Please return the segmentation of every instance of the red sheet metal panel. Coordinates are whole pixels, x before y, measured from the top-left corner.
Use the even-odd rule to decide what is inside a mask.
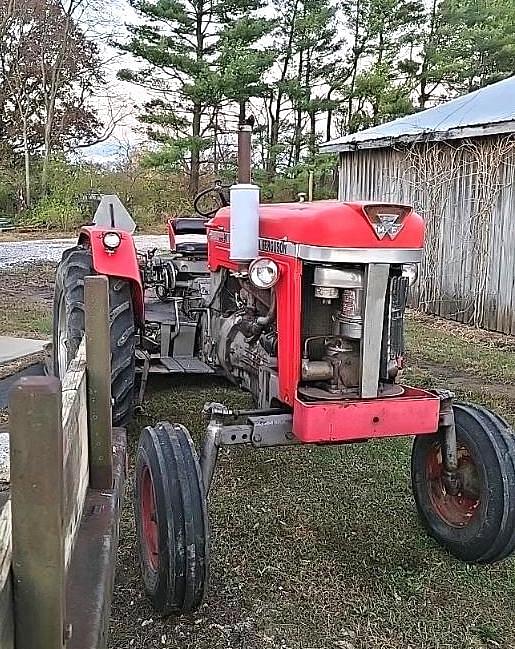
[[[433,433],[437,431],[440,407],[440,399],[431,393],[417,388],[406,387],[402,397],[391,397],[366,400],[327,402],[305,402],[295,399],[293,419],[293,432],[298,439],[304,442],[317,443],[362,440],[374,438]]]
[[[288,241],[296,243],[323,247],[401,249],[419,249],[423,247],[424,225],[422,217],[410,209],[402,221],[402,227],[393,239],[388,236],[379,239],[364,209],[378,204],[387,213],[389,204],[362,202],[345,203],[338,201],[315,201],[280,204],[260,205],[260,237]],[[229,232],[230,208],[222,208],[207,225],[208,229]]]

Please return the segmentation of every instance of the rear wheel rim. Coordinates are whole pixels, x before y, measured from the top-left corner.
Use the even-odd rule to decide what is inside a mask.
[[[57,355],[59,378],[63,378],[66,373],[68,366],[68,348],[67,327],[66,306],[64,297],[60,298],[58,309]]]
[[[159,563],[159,547],[158,526],[156,510],[156,502],[153,482],[151,473],[148,467],[144,467],[141,479],[141,513],[144,547],[148,563],[154,571],[157,571]]]
[[[465,528],[475,520],[482,500],[482,486],[479,471],[468,448],[460,442],[457,449],[458,459],[458,468],[456,474],[458,489],[456,494],[449,493],[445,479],[445,469],[442,456],[442,449],[439,443],[432,444],[426,457],[426,477],[430,502],[437,515],[448,525],[455,528]]]

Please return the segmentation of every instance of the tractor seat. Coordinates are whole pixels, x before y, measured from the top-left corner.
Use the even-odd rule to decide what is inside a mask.
[[[206,219],[200,218],[193,218],[183,217],[172,220],[172,226],[176,235],[197,234],[202,234],[206,235]]]
[[[207,232],[205,224],[205,219],[199,218],[187,218],[168,219],[167,226],[171,249],[180,254],[202,258],[207,258]]]

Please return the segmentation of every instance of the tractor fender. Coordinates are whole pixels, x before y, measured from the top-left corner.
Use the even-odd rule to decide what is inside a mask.
[[[93,267],[97,273],[111,277],[120,277],[130,281],[134,303],[134,312],[136,321],[139,325],[144,325],[144,290],[135,245],[132,235],[127,231],[108,229],[97,226],[85,226],[80,229],[79,245],[85,245],[91,248]],[[103,243],[103,234],[115,231],[121,238],[120,246],[114,251],[107,250]]]

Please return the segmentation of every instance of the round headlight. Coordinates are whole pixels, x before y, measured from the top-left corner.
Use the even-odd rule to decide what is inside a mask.
[[[257,258],[249,265],[249,278],[253,285],[261,289],[268,289],[274,286],[277,282],[279,278],[279,269],[276,263],[272,260],[264,258]]]
[[[419,265],[415,263],[403,265],[402,272],[402,276],[408,278],[409,286],[413,286],[416,282],[418,278]]]
[[[102,241],[104,245],[107,250],[112,251],[116,250],[120,246],[121,242],[121,237],[118,233],[114,232],[108,232],[103,235]]]

